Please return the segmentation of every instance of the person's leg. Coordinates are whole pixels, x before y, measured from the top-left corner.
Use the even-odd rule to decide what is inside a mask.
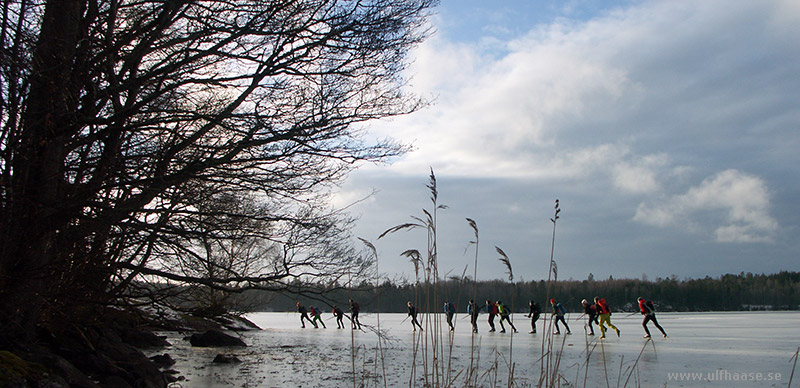
[[[607,323],[609,327],[614,329],[616,332],[619,337],[620,335],[620,330],[615,326],[611,323],[610,318],[610,313],[607,319]]]
[[[491,327],[490,332],[494,332],[495,330],[494,318],[494,314],[489,314],[488,321],[488,322],[490,326]]]
[[[607,314],[601,314],[599,318],[599,321],[598,325],[601,331],[601,338],[605,338],[605,333],[607,329],[605,326],[606,322],[607,322],[608,316]]]
[[[647,326],[647,323],[651,320],[651,316],[650,315],[646,315],[642,323],[642,325],[646,333],[645,338],[650,338],[651,335]]]
[[[556,329],[555,334],[560,334],[559,319],[561,317],[557,316],[556,315],[555,321],[555,325]]]
[[[505,320],[505,316],[501,315],[500,321],[499,321],[501,328],[501,333],[505,333],[505,327],[503,321]]]
[[[651,319],[655,326],[660,330],[664,337],[667,337],[667,334],[657,321],[655,314],[654,316],[653,314]]]
[[[517,330],[514,325],[512,321],[511,322],[510,317],[508,321],[509,323],[509,324],[514,332],[517,332]]]
[[[564,316],[561,316],[560,318],[566,329],[567,333],[567,334],[571,334],[571,331],[568,325]]]

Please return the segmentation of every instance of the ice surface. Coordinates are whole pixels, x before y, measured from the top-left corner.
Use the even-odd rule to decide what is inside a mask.
[[[520,332],[512,336],[510,328],[504,333],[489,333],[485,314],[479,317],[479,334],[473,337],[466,314],[456,315],[456,331],[450,334],[441,313],[420,318],[427,330],[414,333],[406,314],[360,314],[365,331],[352,331],[345,317],[346,329],[337,329],[332,314],[322,314],[328,328],[301,327],[297,313],[255,313],[247,317],[265,330],[240,334],[249,348],[193,348],[176,333],[168,334],[173,346],[165,351],[178,361],[174,367],[188,380],[179,382],[181,387],[350,387],[355,386],[384,387],[383,375],[388,386],[424,385],[426,364],[429,380],[454,381],[453,386],[462,387],[471,360],[478,365],[478,382],[481,387],[508,386],[509,360],[514,363],[514,386],[538,386],[545,338],[553,338],[553,361],[560,353],[559,386],[617,387],[786,387],[793,369],[793,357],[800,344],[798,328],[799,312],[737,312],[733,313],[659,313],[658,320],[670,336],[666,339],[650,324],[653,341],[642,339],[641,315],[614,314],[611,321],[622,330],[620,338],[612,331],[603,339],[584,334],[584,319],[573,313],[567,318],[574,334],[545,336],[541,318],[538,323],[538,334],[528,334],[531,322],[521,314],[515,314],[514,322]],[[218,365],[211,362],[217,353],[236,355],[243,363]],[[438,340],[437,353],[440,375],[432,375],[433,353],[431,349],[434,337]],[[379,317],[386,340],[381,342],[383,356],[379,353],[376,331]],[[414,356],[414,342],[428,344],[427,361],[420,346]],[[436,320],[443,330],[433,330]],[[793,380],[800,380],[800,368]]]

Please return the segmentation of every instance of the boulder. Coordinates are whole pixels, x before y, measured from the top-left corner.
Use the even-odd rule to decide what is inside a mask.
[[[177,362],[167,353],[165,353],[161,355],[156,355],[149,357],[151,361],[152,361],[159,366],[163,368],[165,368],[173,365]]]
[[[246,347],[247,345],[240,339],[216,330],[209,330],[204,333],[196,333],[191,336],[189,340],[192,346],[199,347],[223,347],[227,346],[234,347]]]
[[[217,354],[213,361],[215,363],[222,363],[226,364],[235,363],[239,363],[243,362],[237,357],[232,355]]]
[[[122,341],[141,349],[157,347],[165,347],[171,345],[164,336],[160,336],[150,331],[136,328],[120,328],[120,334]]]

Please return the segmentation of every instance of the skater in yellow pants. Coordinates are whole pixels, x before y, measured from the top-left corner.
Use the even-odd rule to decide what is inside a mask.
[[[597,306],[597,311],[599,315],[599,323],[598,325],[601,331],[601,338],[605,338],[605,333],[607,329],[605,326],[607,324],[608,326],[616,331],[618,338],[620,335],[620,331],[617,327],[612,324],[610,320],[611,312],[604,298],[595,297],[594,300]]]

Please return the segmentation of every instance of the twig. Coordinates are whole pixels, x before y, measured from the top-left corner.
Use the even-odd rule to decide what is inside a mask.
[[[790,376],[787,388],[791,388],[791,386],[794,374],[798,359],[798,356],[800,352],[800,348],[799,346],[797,350],[795,353],[792,358],[794,359],[793,367]]]

